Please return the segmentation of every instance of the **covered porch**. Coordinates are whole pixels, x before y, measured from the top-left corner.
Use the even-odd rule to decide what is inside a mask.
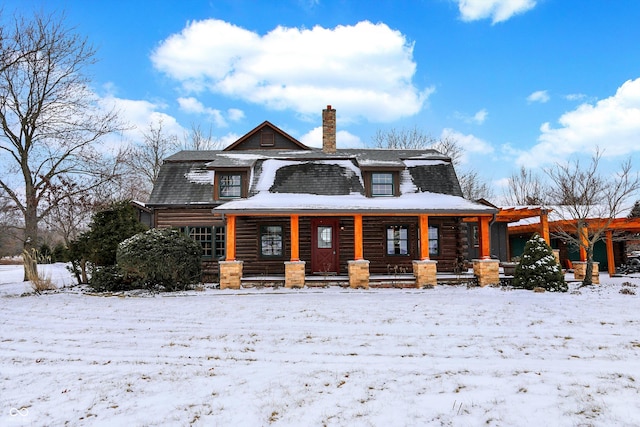
[[[283,286],[289,288],[335,285],[353,288],[386,287],[431,287],[446,280],[475,281],[481,286],[500,283],[499,262],[490,258],[490,224],[496,213],[489,209],[482,212],[343,212],[254,212],[248,213],[224,212],[227,233],[226,246],[226,259],[220,262],[220,289],[236,289],[242,286]],[[430,252],[433,247],[433,225],[430,232],[430,224],[439,224],[438,233],[453,233],[451,225],[444,226],[446,218],[461,221],[472,216],[478,224],[480,257],[473,261],[473,270],[461,269],[455,272],[439,271],[438,262],[446,262],[441,255],[437,261]],[[260,252],[266,241],[258,224],[281,224],[284,220],[284,225],[272,225],[280,231],[283,241],[275,242],[283,257],[271,260],[272,271],[256,274],[256,264],[263,260],[253,254],[249,255],[247,247],[253,245]],[[408,217],[416,223],[415,227],[411,224],[399,230],[405,234],[416,233],[415,242],[409,243],[409,238],[401,235],[395,244],[389,240],[390,227],[382,228],[387,235],[386,241],[377,233],[371,232],[372,224],[392,223],[400,217],[400,223],[409,223]],[[384,264],[385,260],[376,257],[376,250],[396,251],[404,266]],[[259,235],[257,241],[248,242],[251,233]],[[251,222],[255,225],[247,231],[240,231],[245,227]],[[452,267],[454,260],[446,259]],[[301,234],[301,221],[305,225]]]

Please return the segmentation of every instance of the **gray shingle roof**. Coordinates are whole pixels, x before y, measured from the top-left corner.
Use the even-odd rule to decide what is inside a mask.
[[[449,158],[434,150],[409,150],[345,149],[329,154],[315,148],[314,150],[243,150],[238,152],[230,151],[182,151],[167,158],[162,166],[148,204],[152,206],[167,205],[218,205],[213,199],[213,187],[214,169],[235,167],[251,168],[252,181],[249,190],[249,197],[263,191],[281,194],[303,194],[329,196],[356,194],[365,195],[361,169],[406,169],[401,175],[401,192],[406,193],[430,192],[462,197],[462,193],[452,164]],[[264,172],[265,161],[277,159],[277,171]],[[267,162],[272,169],[275,164]],[[260,183],[265,188],[258,188]]]
[[[199,161],[186,161],[182,162],[165,162],[160,169],[158,177],[147,205],[155,206],[162,205],[191,205],[214,204],[213,197],[213,173],[206,168],[206,163]]]

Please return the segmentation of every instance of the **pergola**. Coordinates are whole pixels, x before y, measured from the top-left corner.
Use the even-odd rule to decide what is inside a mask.
[[[549,228],[567,232],[580,233],[582,241],[586,242],[589,229],[605,229],[608,272],[611,275],[615,274],[615,268],[613,242],[613,232],[619,232],[640,233],[640,218],[627,218],[605,219],[600,218],[588,219],[584,221],[580,228],[577,219],[552,221],[550,225],[547,219],[545,226],[541,215],[541,223],[526,224],[509,227],[509,233],[534,233],[546,228],[547,236],[549,232]],[[586,261],[586,250],[581,246],[580,249],[580,261]]]

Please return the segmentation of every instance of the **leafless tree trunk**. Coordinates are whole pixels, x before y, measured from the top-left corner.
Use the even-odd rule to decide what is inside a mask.
[[[38,225],[59,202],[54,190],[62,178],[78,183],[71,196],[75,197],[113,178],[116,163],[109,161],[95,147],[102,137],[121,128],[116,112],[99,109],[96,97],[89,88],[89,80],[85,73],[86,68],[94,63],[95,52],[86,40],[64,26],[64,19],[37,14],[29,18],[16,17],[12,26],[2,27],[2,51],[0,68],[0,160],[12,166],[0,178],[0,185],[24,218],[24,249],[31,252],[38,244]]]
[[[551,230],[554,235],[584,250],[587,256],[586,272],[583,286],[592,285],[593,261],[593,251],[595,243],[603,239],[613,220],[621,215],[628,206],[629,198],[635,195],[640,188],[640,176],[632,171],[632,165],[630,159],[623,162],[619,171],[614,176],[601,174],[599,170],[599,162],[602,156],[602,152],[598,151],[592,157],[590,163],[584,167],[578,160],[564,164],[558,164],[545,170],[551,181],[551,190],[562,201],[561,206],[554,207],[554,215],[559,216],[561,220],[566,220],[576,224],[576,229],[572,230],[556,228]]]

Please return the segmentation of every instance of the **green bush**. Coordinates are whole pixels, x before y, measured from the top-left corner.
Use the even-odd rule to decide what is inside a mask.
[[[543,288],[548,291],[559,292],[566,292],[568,287],[564,279],[564,275],[561,268],[556,259],[551,248],[541,236],[534,234],[530,240],[526,243],[520,262],[516,267],[513,283],[514,287],[527,289],[531,290],[537,287]]]
[[[92,268],[91,277],[89,285],[92,290],[96,292],[110,292],[131,290],[136,287],[132,280],[125,277],[117,266],[100,266]]]
[[[132,280],[137,287],[154,289],[158,288],[168,291],[183,289],[199,282],[201,278],[201,262],[202,250],[201,245],[177,230],[173,229],[152,229],[143,233],[137,234],[122,242],[118,247],[116,259],[118,267],[126,279]]]

